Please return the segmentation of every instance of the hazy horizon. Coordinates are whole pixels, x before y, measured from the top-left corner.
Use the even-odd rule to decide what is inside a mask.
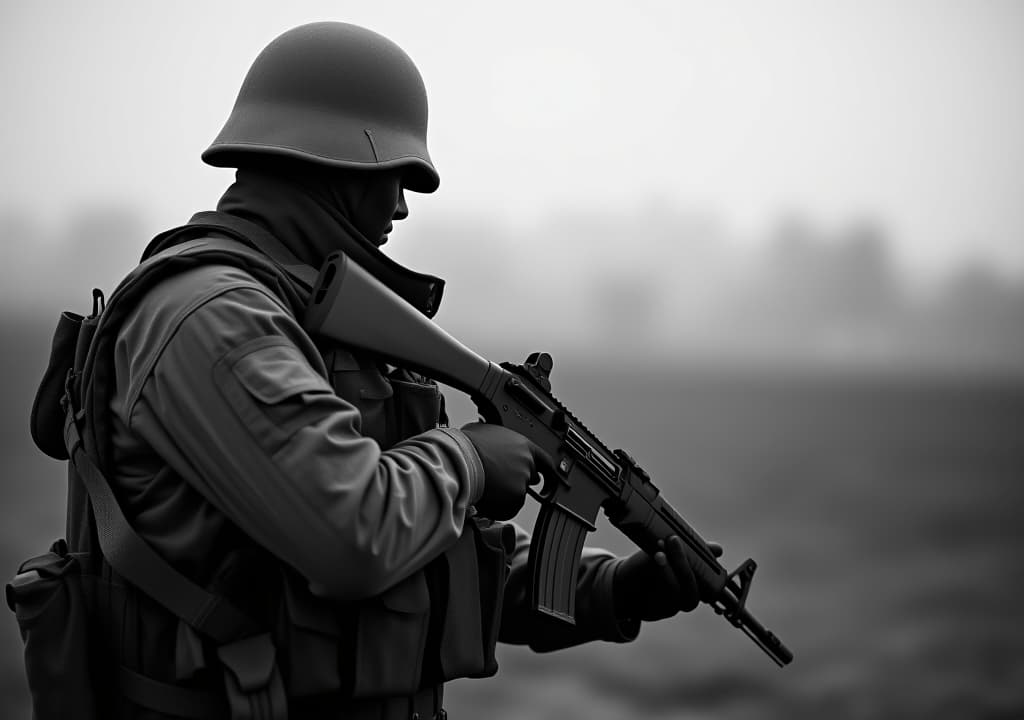
[[[860,370],[929,370],[1024,375],[1024,280],[982,263],[966,263],[945,277],[923,284],[895,259],[893,234],[881,223],[870,219],[829,230],[796,213],[765,231],[763,243],[738,242],[724,222],[710,214],[658,208],[648,212],[625,213],[606,210],[555,213],[517,231],[545,249],[543,253],[514,251],[517,230],[461,215],[435,216],[419,223],[413,217],[401,224],[385,249],[399,261],[446,278],[446,298],[436,319],[442,326],[482,352],[525,352],[537,348],[602,364],[630,359],[640,364],[674,362]],[[25,210],[0,210],[0,232],[19,245],[17,269],[0,289],[0,299],[10,320],[16,315],[48,324],[63,309],[86,310],[92,286],[109,293],[134,264],[150,236],[160,229],[141,211],[109,205],[84,209],[48,230]],[[648,252],[635,253],[630,234],[646,219],[653,219]]]

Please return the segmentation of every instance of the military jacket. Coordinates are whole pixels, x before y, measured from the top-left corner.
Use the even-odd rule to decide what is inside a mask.
[[[436,384],[307,335],[294,308],[241,267],[210,263],[169,277],[148,292],[120,329],[115,347],[111,429],[115,491],[138,532],[180,571],[201,583],[235,597],[242,606],[272,625],[290,698],[310,716],[407,716],[405,699],[454,678],[494,673],[493,643],[498,639],[549,650],[595,639],[627,641],[636,635],[636,624],[619,623],[612,612],[611,583],[616,560],[604,551],[586,550],[578,579],[577,627],[546,627],[527,608],[528,534],[519,527],[495,525],[474,516],[473,505],[486,481],[475,448],[458,429],[439,426],[441,399]],[[107,642],[135,671],[166,681],[203,686],[211,669],[210,651],[190,628],[129,587],[108,608]]]

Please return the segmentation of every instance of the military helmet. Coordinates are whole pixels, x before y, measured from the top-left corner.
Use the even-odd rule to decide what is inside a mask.
[[[434,192],[440,181],[426,148],[427,102],[423,81],[413,62],[401,48],[383,36],[359,26],[337,22],[318,22],[297,27],[276,38],[259,54],[247,74],[227,123],[201,158],[210,165],[236,168],[258,158],[289,158],[323,166],[356,169],[403,168],[403,186],[417,192]]]

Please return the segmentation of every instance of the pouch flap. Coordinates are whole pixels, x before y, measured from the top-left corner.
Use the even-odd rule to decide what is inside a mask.
[[[413,614],[426,612],[430,606],[430,598],[425,573],[419,571],[404,579],[377,597],[383,605],[393,611]]]
[[[300,628],[335,637],[341,636],[341,628],[336,612],[336,606],[329,601],[315,596],[307,590],[298,585],[305,581],[286,574],[284,582],[284,595],[285,607],[289,624]]]
[[[349,371],[355,371],[360,369],[360,365],[354,355],[350,352],[341,348],[337,348],[331,351],[331,356],[329,365],[331,370],[344,372]]]
[[[309,391],[329,391],[330,389],[325,380],[309,367],[308,362],[298,349],[287,345],[269,345],[250,352],[236,362],[232,367],[232,371],[241,383],[253,396],[267,404],[275,404],[290,396]]]
[[[333,348],[328,359],[328,364],[337,384],[336,390],[348,391],[353,396],[357,393],[360,398],[370,400],[384,400],[392,397],[393,393],[390,383],[375,365],[365,360],[361,361],[357,356],[343,348]]]
[[[514,553],[516,546],[516,534],[514,526],[509,523],[488,520],[486,521],[476,521],[476,525],[485,544],[492,549],[502,550],[508,557]]]
[[[222,663],[232,674],[243,692],[249,693],[265,687],[270,681],[275,667],[276,652],[269,634],[262,634],[236,641],[218,648],[217,653]]]

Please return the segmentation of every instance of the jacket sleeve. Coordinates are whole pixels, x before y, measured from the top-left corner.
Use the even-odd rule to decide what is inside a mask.
[[[115,357],[119,389],[114,401],[121,420],[212,505],[251,538],[304,575],[316,593],[344,600],[376,595],[417,570],[452,545],[461,534],[469,507],[482,493],[483,469],[474,447],[459,430],[433,429],[384,451],[373,440],[361,435],[359,411],[332,391],[317,348],[294,319],[261,285],[221,270],[216,276],[175,279],[187,287],[163,287],[120,333]],[[195,298],[185,305],[174,298]]]
[[[524,644],[539,652],[546,652],[570,647],[594,640],[602,640],[621,643],[631,641],[638,636],[640,624],[637,620],[620,620],[615,616],[612,593],[612,583],[616,566],[622,561],[609,552],[596,548],[584,548],[576,580],[576,624],[572,625],[551,619],[534,612],[530,607],[528,562],[530,535],[516,524],[516,548],[511,558],[511,568],[505,590],[499,640],[512,644]]]

